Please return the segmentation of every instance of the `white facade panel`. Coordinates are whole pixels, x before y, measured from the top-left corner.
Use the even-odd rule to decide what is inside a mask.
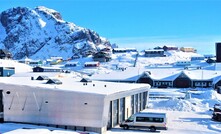
[[[28,90],[26,86],[23,90],[21,85],[18,89],[16,86],[9,86],[11,87],[3,91],[4,97],[4,120],[6,121],[34,123],[53,124],[77,126],[103,127],[105,124],[102,123],[103,119],[104,101],[104,95],[99,95],[93,94],[93,95],[85,93],[80,93],[47,89],[29,88]],[[10,90],[10,95],[9,93]]]

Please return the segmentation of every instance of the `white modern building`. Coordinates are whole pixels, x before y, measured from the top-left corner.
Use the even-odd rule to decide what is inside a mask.
[[[25,77],[15,76],[17,77],[8,77],[0,78],[0,89],[2,96],[0,102],[3,107],[0,112],[3,112],[3,116],[4,122],[13,122],[37,124],[53,126],[76,130],[97,132],[102,134],[106,132],[107,129],[114,127],[134,113],[138,112],[147,107],[149,91],[150,86],[147,84],[137,84],[102,82],[94,81],[85,83],[70,77],[57,77],[63,84],[46,84],[48,80],[36,80],[37,76]]]

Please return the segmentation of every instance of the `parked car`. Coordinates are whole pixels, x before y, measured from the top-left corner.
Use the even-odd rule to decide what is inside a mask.
[[[145,112],[141,112],[134,114],[124,121],[125,122],[120,123],[120,127],[122,127],[124,129],[135,128],[150,129],[151,132],[155,132],[157,130],[167,130],[167,120],[166,113],[161,113]]]

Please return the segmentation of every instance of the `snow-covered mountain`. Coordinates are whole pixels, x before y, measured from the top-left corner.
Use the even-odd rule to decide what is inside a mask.
[[[13,55],[13,59],[21,59],[27,56],[34,59],[43,58],[48,58],[52,56],[61,56],[64,58],[70,58],[74,55],[77,54],[85,56],[89,53],[97,52],[102,48],[107,47],[111,47],[110,43],[107,39],[100,37],[98,33],[89,29],[83,28],[78,26],[73,23],[64,21],[60,13],[52,9],[49,9],[45,7],[40,6],[33,9],[22,7],[12,8],[2,12],[0,15],[0,48],[5,48],[9,50]]]

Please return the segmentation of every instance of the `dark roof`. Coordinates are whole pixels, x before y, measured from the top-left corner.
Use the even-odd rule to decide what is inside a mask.
[[[62,84],[62,82],[60,80],[56,79],[50,79],[45,83],[48,84]]]
[[[38,76],[36,80],[49,80],[49,77],[47,76]]]
[[[92,82],[92,80],[88,78],[82,78],[80,82]]]

